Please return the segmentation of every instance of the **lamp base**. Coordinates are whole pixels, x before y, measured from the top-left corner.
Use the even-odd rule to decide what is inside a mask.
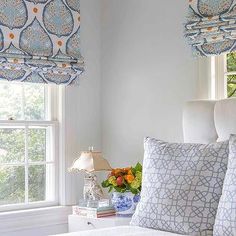
[[[83,196],[85,201],[97,201],[101,200],[104,196],[101,186],[97,183],[97,176],[95,174],[89,173],[90,174],[86,174],[84,178],[84,187]]]

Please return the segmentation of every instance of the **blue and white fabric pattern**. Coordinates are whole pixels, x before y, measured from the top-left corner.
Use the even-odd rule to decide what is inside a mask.
[[[223,183],[227,167],[228,156],[229,150],[228,145],[228,141],[205,145],[201,144],[187,144],[169,143],[151,138],[146,138],[144,145],[145,150],[143,168],[143,177],[141,199],[133,216],[131,223],[133,225],[161,230],[185,235],[198,236],[212,236],[214,223],[218,205],[222,190]]]
[[[41,83],[74,84],[78,82],[79,76],[84,70],[84,60],[81,54],[80,37],[80,0],[0,0],[0,79],[5,79],[11,81],[21,81]]]
[[[221,196],[219,204],[214,227],[214,236],[235,236],[236,234],[236,135],[232,135],[230,138],[229,145],[229,160],[228,167],[225,178],[223,187],[222,196]]]
[[[200,56],[206,56],[219,55],[222,53],[226,53],[231,52],[236,50],[236,0],[189,0],[189,12],[187,17],[187,21],[185,25],[185,35],[193,49],[195,55]]]

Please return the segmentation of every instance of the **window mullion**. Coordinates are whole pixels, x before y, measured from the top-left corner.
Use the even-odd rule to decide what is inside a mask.
[[[28,125],[26,125],[25,128],[25,202],[26,204],[29,203],[29,168],[28,151],[28,132],[29,134],[28,130],[28,128],[29,130]]]

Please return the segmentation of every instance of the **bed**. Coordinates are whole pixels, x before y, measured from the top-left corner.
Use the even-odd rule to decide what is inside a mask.
[[[115,227],[99,229],[87,231],[74,232],[72,233],[60,234],[60,236],[95,236],[93,235],[100,236],[145,236],[180,236],[179,234],[175,234],[166,232],[149,229],[142,228],[133,226],[118,226],[120,227]]]
[[[230,134],[236,134],[236,99],[226,99],[219,101],[209,101],[205,100],[188,102],[184,108],[183,117],[183,125],[184,141],[188,143],[210,143],[218,141],[227,140]],[[94,236],[92,235],[101,236],[119,236],[144,235],[153,236],[178,236],[179,234],[172,233],[149,229],[142,228],[134,226],[122,226],[120,227],[106,228],[87,231],[74,232],[74,233],[61,234],[60,236]]]

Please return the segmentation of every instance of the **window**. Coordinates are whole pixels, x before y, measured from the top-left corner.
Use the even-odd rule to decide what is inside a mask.
[[[230,53],[225,56],[226,69],[225,78],[227,82],[227,97],[236,97],[236,52],[232,52],[234,53]]]
[[[57,141],[56,137],[57,127],[56,107],[57,101],[57,88],[38,84],[0,82],[0,211],[41,206],[54,205],[57,203],[57,175],[57,162],[56,147]]]
[[[212,78],[213,82],[212,84],[213,90],[216,90],[212,93],[214,94],[213,98],[218,99],[228,98],[232,97],[236,97],[236,52],[231,53],[215,57],[212,57],[212,68],[211,66],[212,72]]]

